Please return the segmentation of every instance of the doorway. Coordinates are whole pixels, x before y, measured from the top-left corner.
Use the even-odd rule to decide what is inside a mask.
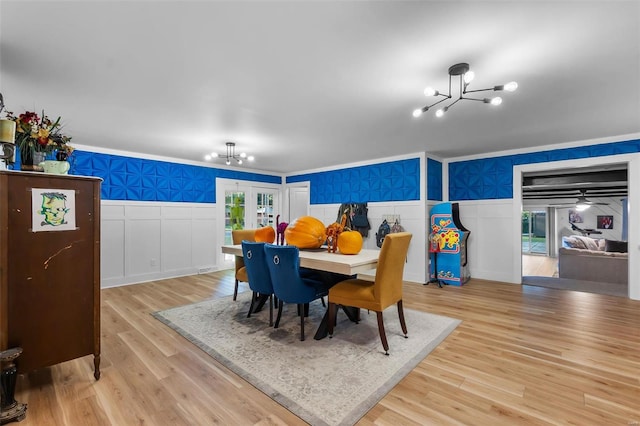
[[[306,185],[302,186],[288,186],[288,197],[289,201],[287,222],[293,222],[296,218],[308,215],[309,201],[309,187]]]
[[[514,182],[520,182],[514,186],[514,218],[518,227],[517,244],[522,254],[516,262],[516,279],[520,278],[520,283],[545,287],[559,288],[590,292],[599,292],[597,288],[587,286],[589,282],[561,276],[545,278],[541,276],[529,276],[525,269],[523,245],[526,245],[522,213],[526,211],[547,210],[547,221],[553,228],[547,228],[546,238],[548,255],[556,260],[563,243],[562,237],[577,233],[569,223],[571,216],[569,212],[572,208],[577,210],[581,203],[590,205],[582,227],[596,236],[619,240],[628,238],[621,235],[610,236],[605,234],[608,230],[598,230],[598,216],[615,215],[617,210],[623,211],[631,217],[632,201],[640,195],[629,184],[638,173],[640,156],[635,154],[594,158],[558,161],[551,163],[514,166]],[[632,273],[636,265],[632,260],[637,254],[634,250],[630,250],[627,271],[629,283],[624,292],[629,297],[638,299],[639,289]],[[629,204],[618,209],[619,200],[629,192]],[[634,247],[634,237],[629,230],[629,247]],[[622,179],[614,177],[620,171],[626,172]],[[621,229],[614,230],[622,235]]]

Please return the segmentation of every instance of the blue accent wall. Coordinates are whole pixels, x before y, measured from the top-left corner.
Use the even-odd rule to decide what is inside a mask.
[[[420,158],[409,159],[329,171],[297,175],[287,177],[286,182],[290,183],[310,181],[310,204],[353,203],[420,200]]]
[[[103,181],[101,188],[102,200],[122,200],[211,203],[216,203],[216,186],[215,181],[216,177],[278,184],[282,183],[282,177],[262,174],[213,168],[129,157],[76,150],[70,158],[71,168],[69,174],[101,177]]]
[[[431,200],[442,201],[443,193],[442,168],[442,163],[433,159],[427,158],[427,199]]]
[[[519,165],[596,157],[634,153],[640,152],[640,139],[627,141],[552,150],[487,158],[449,163],[449,197],[451,201],[465,200],[504,199],[513,197],[513,166]]]

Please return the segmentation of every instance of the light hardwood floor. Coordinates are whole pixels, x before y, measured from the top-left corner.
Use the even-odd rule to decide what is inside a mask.
[[[617,297],[473,280],[462,287],[406,285],[404,292],[405,307],[463,319],[462,324],[359,421],[360,425],[415,425],[438,424],[495,425],[537,424],[638,425],[640,421],[640,302]],[[96,382],[92,376],[92,355],[19,377],[16,400],[28,403],[27,418],[19,425],[300,425],[305,423],[151,316],[154,311],[233,293],[233,278],[229,271],[219,272],[102,290],[102,378]]]
[[[537,255],[532,255],[522,254],[522,272],[523,276],[537,276],[550,277],[557,276],[558,270],[558,259],[547,256]]]

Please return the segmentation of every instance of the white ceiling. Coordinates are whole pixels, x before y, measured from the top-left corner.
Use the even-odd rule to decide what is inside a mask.
[[[257,156],[254,164],[241,166],[263,171],[289,173],[422,151],[443,158],[639,133],[640,129],[640,1],[494,1],[164,1],[46,1],[0,0],[0,90],[10,111],[43,110],[51,117],[60,115],[75,144],[197,161],[212,150],[223,152],[226,141],[236,141],[238,148]],[[430,112],[415,120],[412,111],[429,103],[422,91],[428,84],[446,92],[448,66],[460,62],[469,62],[477,77],[469,88],[485,88],[515,80],[520,85],[516,93],[504,93],[501,107],[466,101],[458,103],[440,120]]]

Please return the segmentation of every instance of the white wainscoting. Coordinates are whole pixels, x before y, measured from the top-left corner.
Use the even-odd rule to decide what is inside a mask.
[[[103,288],[187,275],[216,271],[217,240],[216,231],[216,204],[187,203],[138,202],[106,200],[101,202],[101,287]]]
[[[515,282],[513,267],[516,256],[520,256],[521,247],[512,245],[514,240],[512,223],[513,219],[513,199],[499,200],[464,201],[458,202],[460,219],[465,228],[471,231],[467,244],[468,264],[471,277],[480,279],[516,283],[521,283],[520,276]]]

